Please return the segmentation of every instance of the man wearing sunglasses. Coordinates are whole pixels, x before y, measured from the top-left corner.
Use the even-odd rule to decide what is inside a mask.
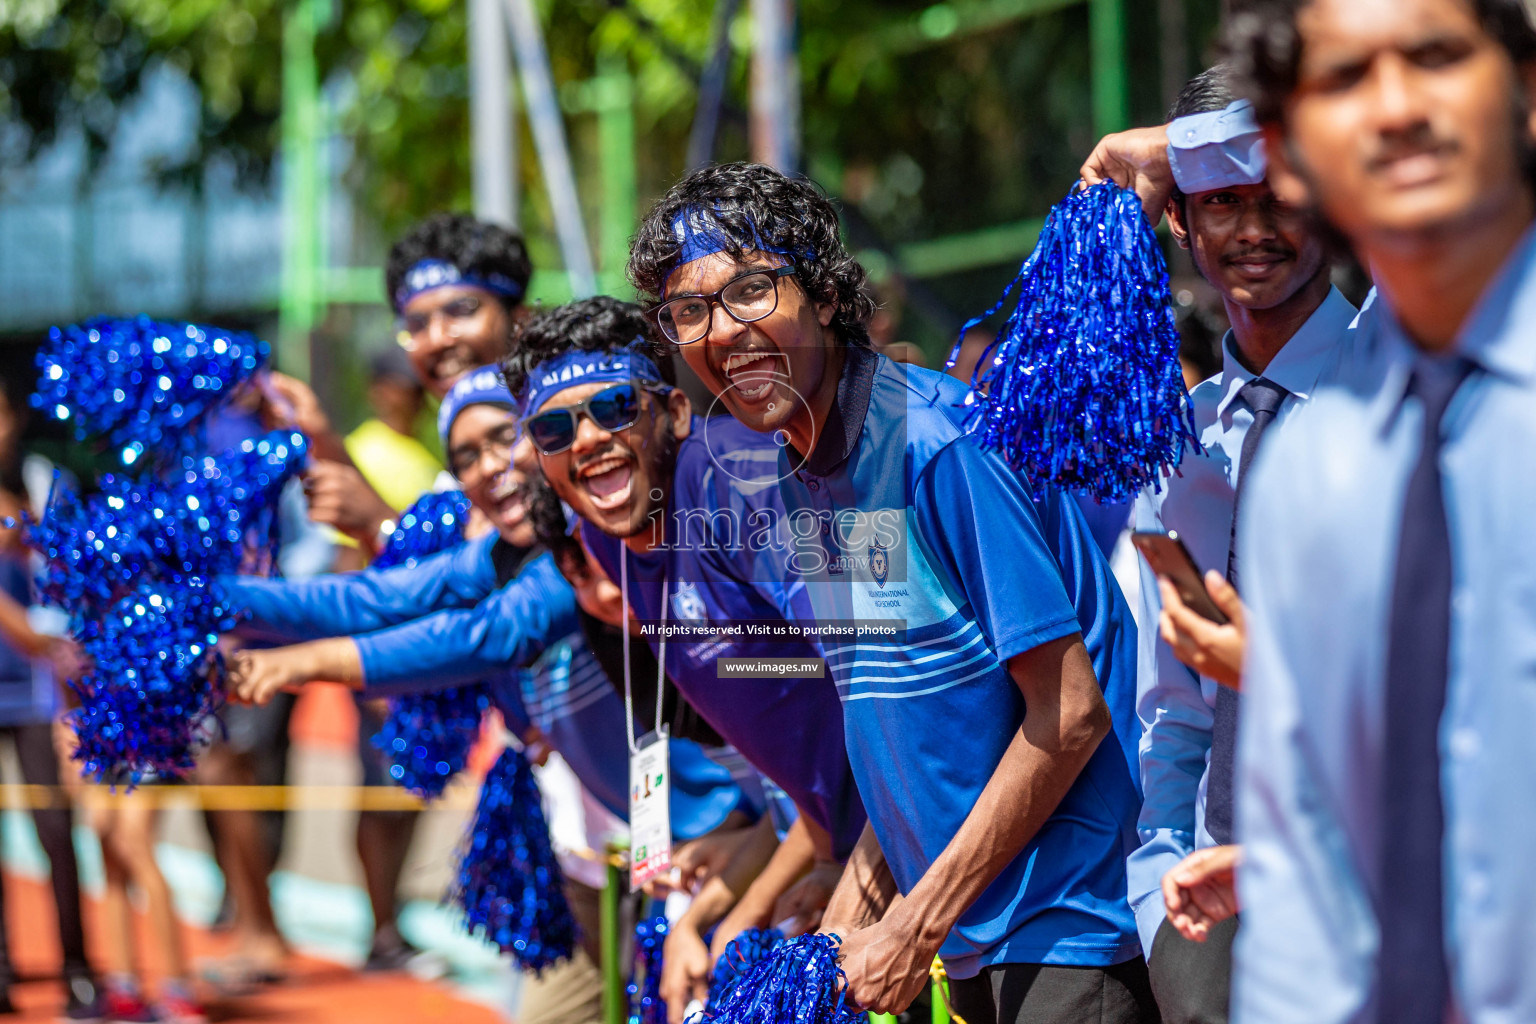
[[[843,246],[836,211],[815,186],[761,166],[734,164],[701,169],[672,189],[647,216],[633,243],[628,273],[640,291],[657,296],[656,323],[742,424],[782,440],[780,487],[817,618],[899,620],[904,636],[864,634],[827,652],[841,698],[849,755],[871,820],[821,926],[839,934],[850,999],[867,1010],[901,1012],[925,985],[935,953],[945,959],[955,1010],[973,1024],[1021,1021],[1143,1021],[1157,1018],[1126,893],[1125,857],[1136,845],[1135,629],[1128,608],[1073,502],[1052,491],[1035,502],[1020,479],[963,433],[965,385],[938,373],[895,364],[870,350],[866,325],[874,310],[865,275]],[[887,904],[869,898],[870,878],[883,878],[905,897]]]
[[[784,520],[775,479],[778,450],[772,439],[747,430],[730,417],[698,418],[671,374],[670,360],[638,306],[599,296],[535,315],[523,324],[503,369],[524,410],[523,425],[552,487],[584,522],[582,537],[604,571],[627,590],[627,602],[644,625],[685,624],[690,632],[666,643],[666,674],[712,726],[795,802],[826,862],[846,855],[862,829],[864,816],[846,756],[836,693],[824,678],[725,674],[721,659],[805,659],[820,668],[821,650],[806,639],[786,639],[781,626],[809,614],[802,587],[786,582]],[[764,925],[771,924],[772,893],[749,893]],[[748,632],[752,626],[766,626],[767,636]]]
[[[244,637],[291,646],[240,652],[231,659],[230,690],[241,699],[262,704],[278,691],[318,680],[343,680],[370,697],[439,690],[486,680],[486,693],[509,727],[526,741],[559,752],[591,796],[621,820],[628,814],[624,704],[585,638],[605,634],[609,609],[593,604],[588,593],[575,594],[535,540],[534,511],[545,520],[563,515],[548,488],[512,465],[517,426],[509,413],[512,401],[495,368],[483,368],[461,379],[444,399],[439,424],[453,470],[471,503],[497,527],[493,534],[407,566],[295,581],[229,577],[219,583],[242,614]],[[671,741],[672,797],[670,809],[674,840],[687,842],[717,829],[750,825],[763,811],[764,795],[755,775],[733,778],[731,767],[739,758],[698,722]],[[530,1023],[598,1019],[600,989],[593,966],[580,962],[549,973],[527,988],[517,1018]],[[597,938],[597,892],[568,878],[567,889],[586,937]],[[650,720],[655,689],[636,696],[637,718]],[[667,717],[676,725],[688,720],[692,709],[672,707]]]

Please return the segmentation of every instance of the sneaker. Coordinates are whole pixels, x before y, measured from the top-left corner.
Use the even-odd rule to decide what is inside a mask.
[[[165,992],[157,1003],[158,1020],[164,1024],[207,1024],[208,1019],[205,1009],[191,996],[181,992]]]
[[[75,975],[66,978],[66,989],[67,997],[65,1009],[60,1019],[75,1024],[98,1024],[106,1019],[106,997],[92,977],[85,975]]]
[[[113,989],[106,992],[106,1019],[109,1024],[150,1024],[159,1020],[153,1008],[137,993]]]
[[[371,949],[363,967],[364,972],[370,973],[404,971],[423,981],[439,980],[449,973],[450,965],[440,953],[422,950],[402,939],[395,944]]]

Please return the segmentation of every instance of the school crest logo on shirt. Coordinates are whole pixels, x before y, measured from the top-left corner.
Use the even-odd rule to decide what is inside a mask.
[[[874,539],[869,548],[869,569],[872,577],[879,588],[883,589],[887,581],[889,573],[889,556],[888,552],[879,539]]]
[[[688,622],[704,622],[707,618],[706,605],[695,583],[682,583],[672,595],[672,610],[677,619]]]

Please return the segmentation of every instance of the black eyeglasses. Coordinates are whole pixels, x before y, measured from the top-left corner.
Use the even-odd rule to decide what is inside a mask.
[[[518,424],[510,419],[491,431],[481,443],[454,446],[448,453],[449,469],[456,478],[463,480],[477,468],[487,451],[508,459],[518,436]]]
[[[668,340],[680,346],[695,343],[707,335],[712,321],[713,306],[719,304],[739,323],[749,323],[764,319],[776,310],[778,297],[778,280],[796,273],[795,265],[791,264],[781,267],[749,271],[729,281],[720,289],[708,295],[682,295],[662,302],[649,311],[650,316]]]
[[[584,400],[568,406],[547,410],[525,420],[523,424],[529,438],[542,455],[551,456],[564,452],[575,443],[580,416],[585,415],[606,432],[615,432],[633,426],[640,416],[640,392],[645,389],[660,394],[670,389],[638,386],[633,383],[619,383],[600,390]]]

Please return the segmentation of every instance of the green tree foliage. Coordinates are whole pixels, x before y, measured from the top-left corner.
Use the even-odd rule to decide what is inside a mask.
[[[806,169],[891,244],[1042,215],[1069,185],[1092,138],[1087,10],[1083,5],[1016,0],[803,0],[799,4],[804,148]],[[94,156],[106,151],[119,113],[157,63],[178,67],[202,93],[200,142],[186,166],[163,169],[191,181],[201,163],[217,155],[231,158],[249,179],[268,175],[276,153],[281,95],[281,42],[284,0],[0,0],[0,113],[24,159],[73,123],[84,128]],[[387,237],[430,210],[467,207],[470,201],[465,0],[334,0],[316,48],[336,127],[350,143],[349,182],[360,210]],[[707,58],[713,0],[539,0],[553,72],[567,99],[603,62],[619,58],[633,73],[641,207],[682,173],[699,71]],[[1144,123],[1159,116],[1156,5],[1127,0],[1134,115]],[[730,32],[733,59],[717,158],[745,158],[750,22],[744,1]],[[532,142],[525,129],[519,146],[528,233],[544,266],[557,263]],[[572,102],[567,122],[584,203],[600,203],[595,123]],[[1005,280],[1011,267],[940,283],[957,309],[972,309]],[[1215,22],[1216,0],[1185,0],[1196,55]],[[1016,12],[1031,6],[1053,9],[1025,19]]]

